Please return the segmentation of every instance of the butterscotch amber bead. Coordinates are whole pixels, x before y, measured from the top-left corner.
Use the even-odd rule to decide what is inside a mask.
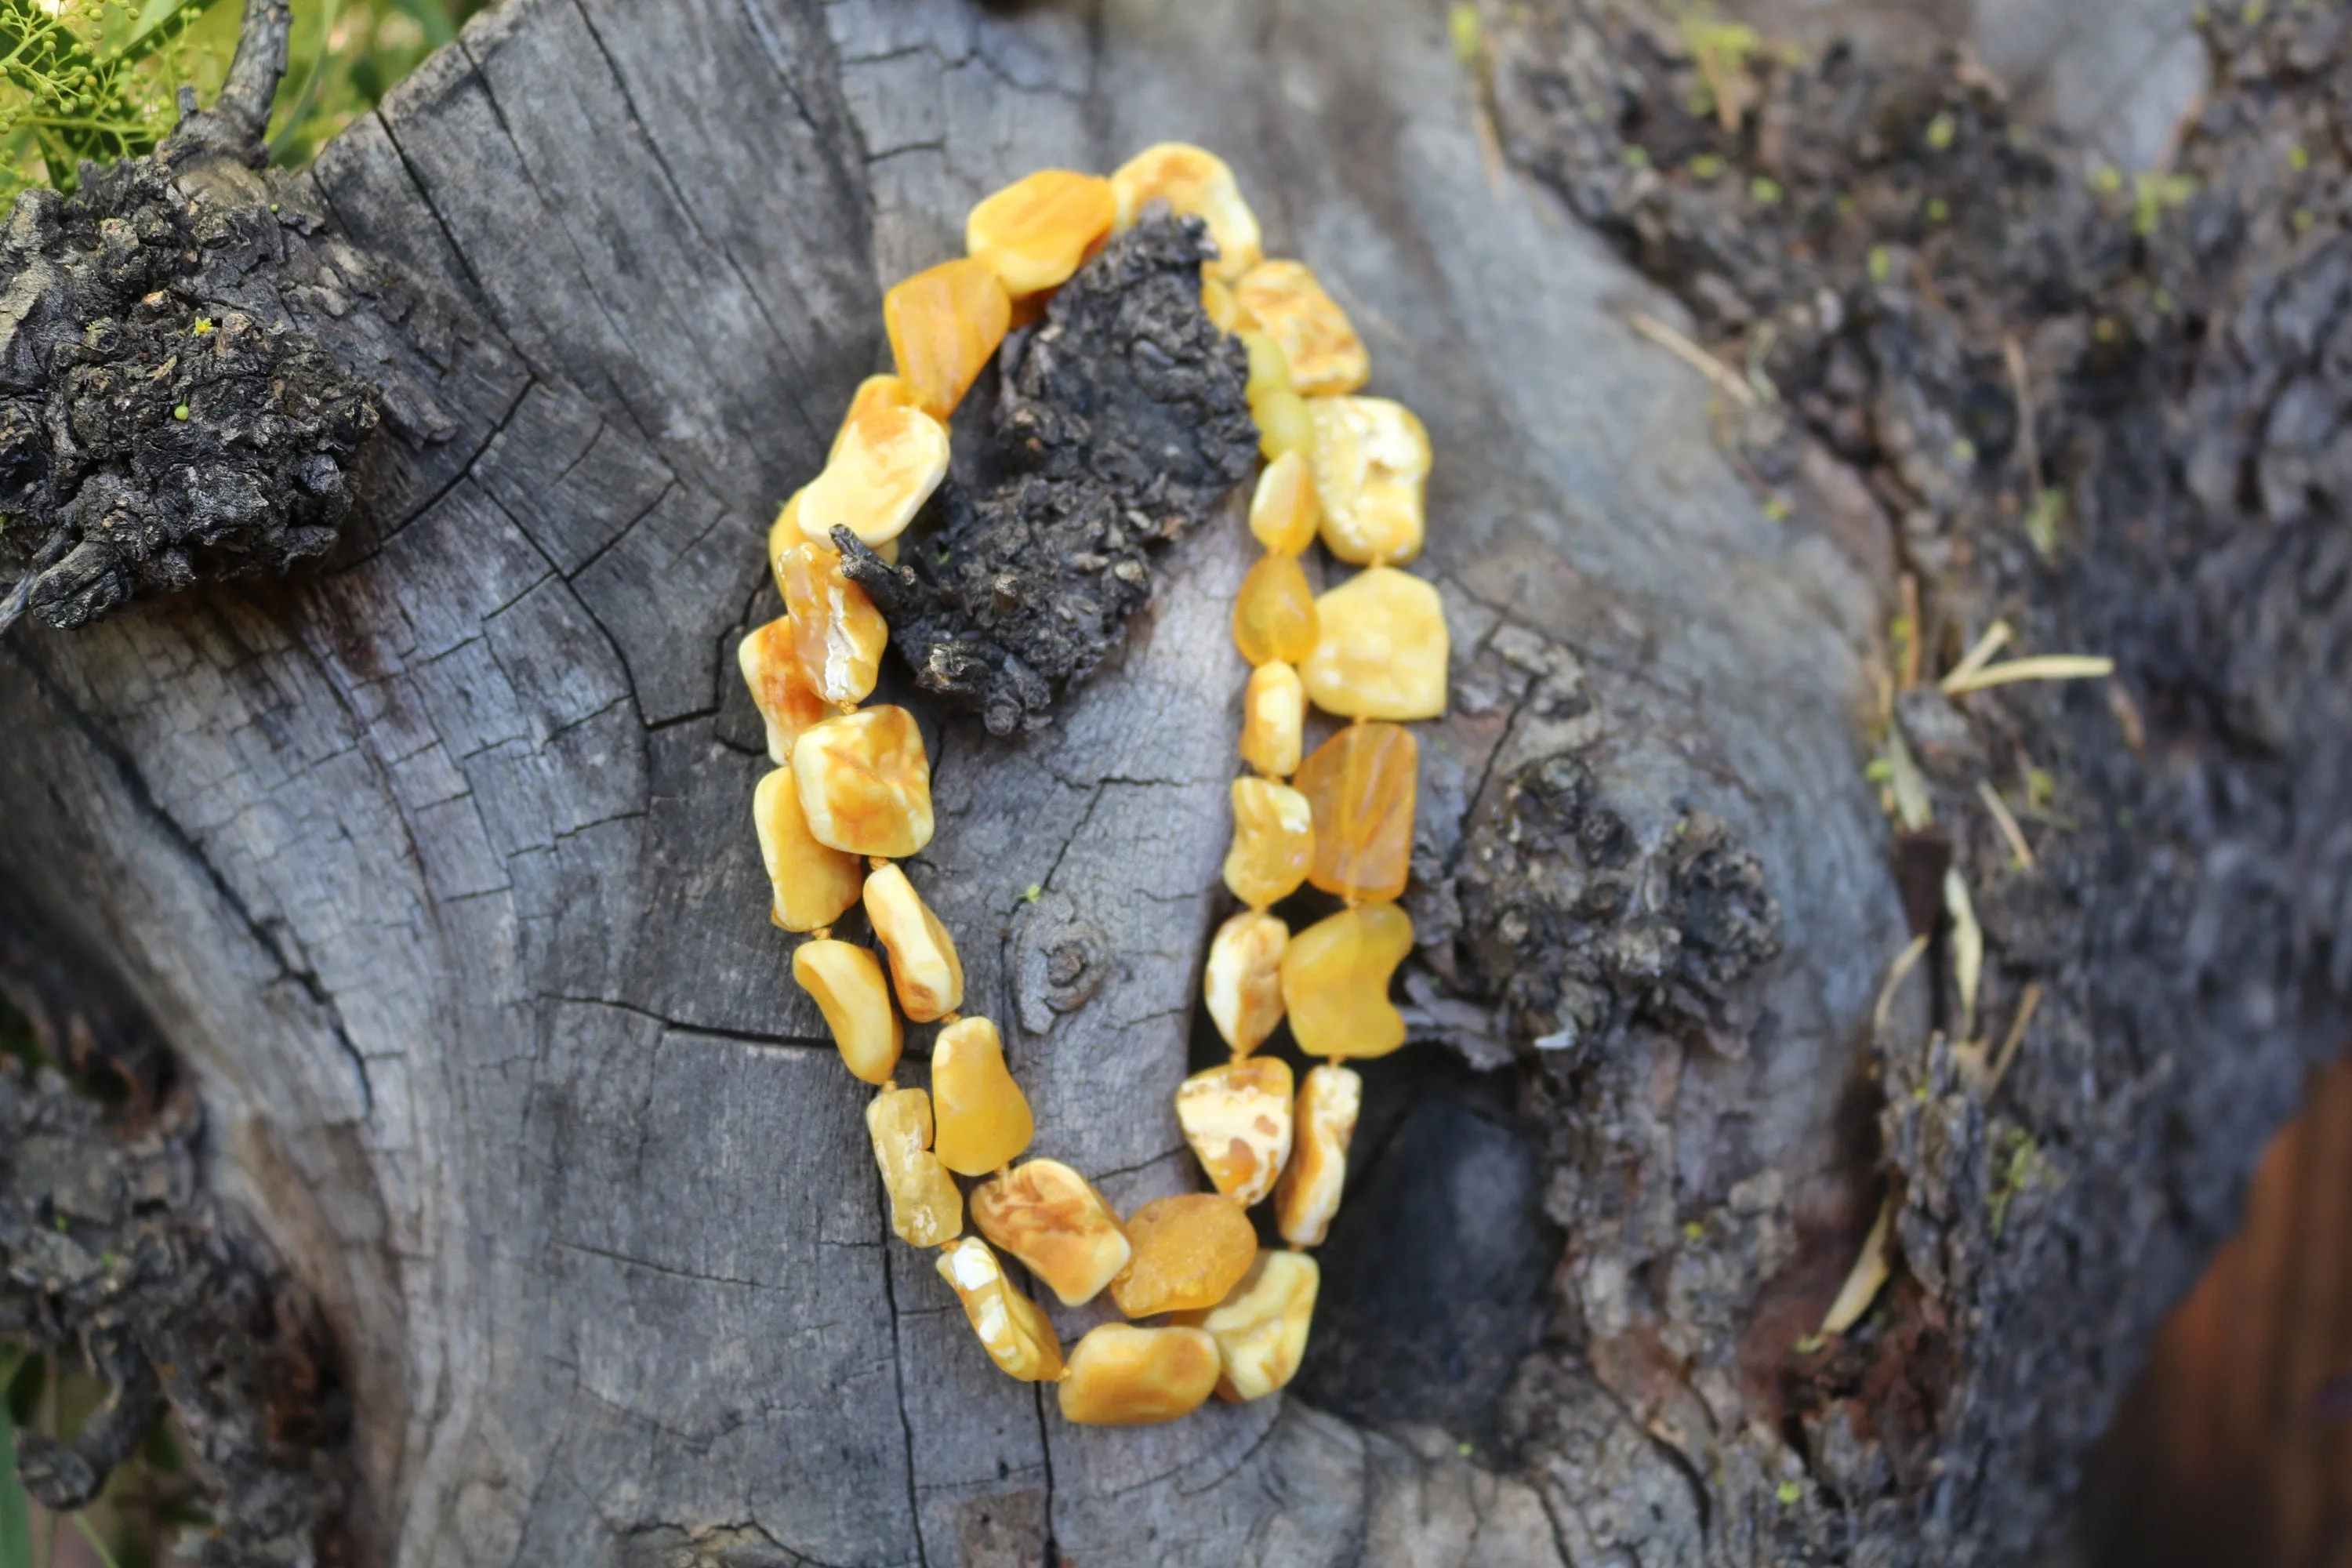
[[[997,1027],[985,1017],[965,1017],[941,1030],[933,1045],[931,1087],[937,1127],[936,1152],[946,1166],[960,1174],[976,1176],[998,1170],[1025,1150],[1034,1132],[1030,1107],[1005,1063]]]
[[[912,715],[896,706],[878,706],[825,720],[800,734],[793,746],[792,764],[811,832],[821,842],[855,854],[897,858],[915,854],[929,842],[934,826],[927,752]]]
[[[1282,988],[1290,1027],[1302,1053],[1318,1058],[1370,1058],[1388,1054],[1405,1043],[1404,1019],[1387,997],[1391,976],[1413,946],[1411,921],[1396,905],[1381,903],[1343,910],[1292,936],[1282,963]]]
[[[825,468],[797,495],[797,520],[803,537],[825,549],[835,548],[834,528],[845,527],[865,543],[880,551],[898,538],[945,475],[949,460],[949,437],[945,426],[919,407],[877,396],[856,406],[841,430]]]
[[[1315,541],[1319,521],[1319,508],[1310,465],[1295,452],[1283,452],[1267,465],[1256,483],[1249,512],[1249,526],[1257,542],[1269,552],[1297,556]]]
[[[810,833],[788,768],[778,768],[762,778],[754,794],[755,831],[772,890],[772,919],[777,926],[796,933],[831,924],[858,900],[865,868],[859,858],[819,843]]]
[[[1346,315],[1307,266],[1294,259],[1265,260],[1244,275],[1234,286],[1237,303],[1283,349],[1293,387],[1307,395],[1347,394],[1363,385],[1370,378],[1369,354]]]
[[[1021,297],[1057,287],[1074,274],[1093,247],[1108,234],[1117,216],[1117,202],[1109,182],[1098,176],[1052,169],[1035,172],[982,199],[968,215],[965,237],[969,255],[994,273],[1011,296]]]
[[[1447,697],[1448,634],[1439,595],[1431,584],[1399,570],[1383,567],[1364,571],[1319,596],[1316,602],[1318,632],[1316,647],[1299,667],[1308,695],[1318,707],[1339,716],[1405,721],[1437,717],[1444,711]]]
[[[1237,1403],[1261,1398],[1287,1385],[1302,1363],[1319,1286],[1319,1268],[1313,1258],[1297,1252],[1262,1250],[1252,1267],[1224,1302],[1204,1312],[1182,1314],[1179,1321],[1202,1329],[1217,1342],[1223,1368],[1216,1391],[1220,1397]]]
[[[1260,431],[1260,451],[1268,461],[1276,460],[1286,452],[1292,452],[1311,462],[1314,444],[1313,422],[1305,399],[1293,390],[1271,391],[1251,403],[1252,414]]]
[[[1246,1055],[1272,1034],[1283,1016],[1279,973],[1281,958],[1288,941],[1288,928],[1281,919],[1260,910],[1245,910],[1223,921],[1213,939],[1204,973],[1204,1002],[1220,1033],[1237,1055]]]
[[[1026,1162],[973,1189],[971,1205],[974,1223],[989,1240],[1016,1258],[1067,1306],[1077,1306],[1095,1298],[1126,1265],[1132,1250],[1119,1221],[1098,1192],[1071,1167],[1048,1158]]]
[[[1379,560],[1395,565],[1417,556],[1424,539],[1424,490],[1432,459],[1429,438],[1419,418],[1399,403],[1374,397],[1309,397],[1307,404],[1314,433],[1312,465],[1315,489],[1321,509],[1320,531],[1325,544],[1339,559],[1361,565]]]
[[[906,279],[885,293],[884,321],[898,375],[909,389],[916,407],[938,420],[946,420],[1000,344],[1010,324],[1012,304],[1003,282],[982,262],[967,258],[939,264]]]
[[[1149,1201],[1129,1215],[1125,1225],[1134,1255],[1109,1286],[1115,1303],[1129,1318],[1210,1307],[1221,1302],[1251,1264],[1256,1247],[1255,1229],[1238,1204],[1218,1194],[1191,1194]]]
[[[1104,1323],[1088,1331],[1073,1349],[1056,1394],[1065,1420],[1082,1425],[1123,1426],[1153,1424],[1178,1419],[1198,1408],[1214,1389],[1222,1366],[1215,1340],[1203,1330],[1191,1327],[1141,1328],[1121,1323]]]
[[[1312,655],[1318,642],[1316,597],[1301,566],[1294,556],[1268,553],[1247,572],[1237,596],[1233,615],[1234,637],[1244,658],[1254,665],[1277,660],[1297,664]]]
[[[834,710],[810,687],[800,664],[790,617],[782,616],[750,632],[738,647],[739,667],[765,725],[770,759],[781,764],[789,763],[793,744],[803,731],[829,716]]]
[[[1273,660],[1255,667],[1245,687],[1244,724],[1239,748],[1243,759],[1265,776],[1285,779],[1299,767],[1303,744],[1306,701],[1304,682],[1293,665]]]
[[[1255,266],[1263,257],[1261,229],[1229,167],[1212,153],[1190,144],[1165,142],[1140,152],[1112,174],[1111,182],[1118,205],[1118,229],[1131,227],[1152,200],[1164,200],[1177,213],[1202,216],[1220,254],[1207,268],[1211,275],[1229,281]]]
[[[903,1048],[903,1026],[891,1004],[881,963],[871,951],[839,940],[823,939],[803,942],[793,955],[793,978],[817,1003],[849,1071],[864,1081],[879,1085],[889,1080]]]
[[[1261,329],[1251,327],[1237,333],[1248,353],[1248,376],[1244,391],[1245,401],[1254,406],[1263,396],[1278,392],[1295,392],[1288,372],[1286,361],[1278,343]]]
[[[1307,800],[1296,790],[1263,778],[1240,778],[1230,789],[1235,827],[1223,870],[1225,884],[1247,906],[1260,910],[1286,897],[1305,880],[1315,855],[1315,826]]]
[[[1238,308],[1232,291],[1223,282],[1213,277],[1203,278],[1202,288],[1202,303],[1203,310],[1213,323],[1222,331],[1235,332],[1245,323],[1246,318]]]
[[[1176,1107],[1180,1125],[1218,1193],[1247,1208],[1270,1194],[1289,1153],[1292,1139],[1292,1074],[1289,1066],[1279,1058],[1265,1057],[1227,1063],[1189,1077],[1177,1091]]]
[[[913,394],[906,382],[897,375],[885,374],[865,377],[856,391],[828,454],[828,462],[838,457],[853,428],[860,420],[881,409],[915,407]]]
[[[962,1005],[964,976],[952,939],[897,865],[887,865],[865,879],[862,899],[876,935],[888,956],[889,968],[901,1009],[907,1019],[922,1024],[934,1021]]]
[[[921,1089],[887,1087],[867,1105],[866,1115],[877,1163],[889,1199],[894,1233],[919,1248],[938,1246],[956,1238],[962,1227],[962,1197],[952,1177],[930,1151],[934,1127],[928,1096]]]
[[[1328,1062],[1311,1068],[1301,1082],[1296,1107],[1293,1152],[1277,1184],[1276,1208],[1278,1228],[1285,1240],[1298,1247],[1322,1245],[1339,1207],[1346,1182],[1348,1152],[1361,1105],[1362,1079],[1353,1069]]]
[[[978,1338],[992,1360],[1007,1374],[1024,1383],[1058,1379],[1065,1364],[1054,1327],[1043,1310],[1012,1286],[996,1257],[980,1237],[966,1237],[937,1258],[937,1270],[957,1295]]]
[[[1307,800],[1316,829],[1310,877],[1316,887],[1347,900],[1391,901],[1402,893],[1409,876],[1417,790],[1417,742],[1411,731],[1384,721],[1344,726],[1304,761],[1293,784]]]
[[[887,625],[865,591],[841,573],[838,554],[804,541],[783,550],[773,558],[774,572],[791,619],[794,650],[806,681],[827,703],[854,706],[872,692],[887,637]]]

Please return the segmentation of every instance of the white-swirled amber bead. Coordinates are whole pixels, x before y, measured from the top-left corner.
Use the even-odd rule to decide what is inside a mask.
[[[1244,1402],[1266,1396],[1288,1384],[1303,1361],[1319,1287],[1319,1268],[1313,1258],[1301,1252],[1261,1250],[1251,1268],[1223,1303],[1211,1310],[1180,1315],[1175,1321],[1201,1328],[1217,1341],[1223,1370],[1215,1392],[1227,1401]]]
[[[853,406],[824,469],[796,496],[798,523],[804,538],[826,549],[834,549],[833,529],[844,526],[866,545],[880,548],[901,533],[946,475],[950,455],[946,426],[917,406],[878,396]]]
[[[928,1094],[920,1089],[887,1087],[868,1104],[865,1114],[876,1160],[888,1196],[894,1233],[911,1245],[923,1248],[941,1245],[957,1237],[962,1226],[962,1197],[951,1176],[930,1151],[933,1126]]]
[[[913,716],[900,707],[883,705],[825,720],[803,732],[794,742],[791,763],[810,830],[818,841],[854,854],[899,858],[917,853],[929,842],[934,827],[927,752]]]
[[[798,658],[790,616],[781,616],[750,632],[738,646],[739,668],[764,723],[770,760],[782,765],[790,762],[792,746],[800,734],[835,711],[810,686]]]
[[[1063,1369],[1063,1359],[1052,1322],[1038,1306],[1013,1287],[985,1240],[968,1236],[941,1253],[937,1261],[938,1271],[960,1299],[978,1339],[1002,1371],[1022,1382],[1041,1382],[1057,1379]]]
[[[1409,409],[1391,400],[1370,397],[1311,397],[1307,402],[1314,434],[1312,467],[1323,542],[1337,558],[1359,565],[1380,560],[1394,565],[1410,560],[1421,552],[1425,533],[1424,492],[1432,458],[1429,438],[1421,422]]]
[[[1234,284],[1236,302],[1283,350],[1293,386],[1304,395],[1350,394],[1370,379],[1369,353],[1342,309],[1331,299],[1308,266],[1292,259],[1271,259],[1252,268]]]
[[[1308,697],[1324,710],[1339,716],[1407,721],[1442,716],[1446,707],[1449,640],[1440,596],[1430,584],[1391,567],[1368,569],[1320,595],[1316,603],[1318,637],[1314,648],[1299,668]]]
[[[1361,1105],[1362,1079],[1352,1068],[1328,1062],[1309,1069],[1301,1083],[1296,1106],[1293,1152],[1276,1187],[1276,1210],[1279,1232],[1291,1246],[1310,1247],[1322,1245],[1338,1210],[1346,1182],[1348,1152]]]
[[[1204,972],[1204,1001],[1219,1032],[1236,1054],[1246,1055],[1271,1035],[1283,1017],[1279,966],[1290,935],[1283,920],[1262,910],[1245,910],[1224,921],[1213,938]]]
[[[1093,1299],[1125,1268],[1132,1251],[1123,1228],[1101,1194],[1068,1165],[1050,1159],[1033,1159],[974,1188],[970,1203],[974,1224],[989,1240],[1018,1259],[1066,1305],[1076,1306]]]
[[[1288,1064],[1276,1058],[1255,1058],[1223,1064],[1188,1077],[1175,1096],[1179,1123],[1216,1190],[1246,1209],[1271,1194],[1292,1144],[1292,1074]]]
[[[961,1006],[964,975],[952,939],[898,865],[887,865],[866,877],[862,898],[876,936],[885,950],[901,1010],[909,1021],[929,1023]]]
[[[1072,1350],[1056,1395],[1065,1419],[1079,1425],[1122,1426],[1153,1424],[1177,1419],[1198,1408],[1214,1389],[1223,1367],[1215,1340],[1204,1331],[1191,1327],[1144,1328],[1117,1322],[1101,1324],[1087,1332]]]
[[[1272,661],[1255,667],[1245,687],[1240,752],[1244,760],[1263,775],[1274,779],[1288,778],[1300,765],[1303,746],[1306,704],[1305,685],[1295,666],[1280,661]]]
[[[848,707],[863,700],[873,690],[887,638],[887,625],[865,591],[844,575],[837,552],[804,541],[779,552],[773,562],[774,574],[788,610],[794,651],[806,683],[828,703]]]
[[[1262,777],[1236,779],[1230,791],[1235,828],[1223,869],[1226,885],[1245,905],[1259,910],[1285,899],[1305,880],[1313,861],[1315,837],[1314,824],[1307,798],[1296,790]]]

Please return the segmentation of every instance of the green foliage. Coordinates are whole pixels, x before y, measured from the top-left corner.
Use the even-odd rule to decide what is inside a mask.
[[[461,24],[488,0],[295,0],[289,69],[275,107],[270,145],[273,161],[294,168],[307,164],[323,145],[354,119],[373,109],[387,91],[436,48],[454,38]]]
[[[30,1504],[18,1475],[16,1456],[16,1420],[8,1394],[22,1369],[19,1361],[4,1347],[0,1347],[0,1568],[34,1568]]]

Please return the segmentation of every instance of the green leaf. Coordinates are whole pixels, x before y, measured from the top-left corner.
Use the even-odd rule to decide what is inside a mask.
[[[101,1535],[89,1521],[86,1512],[78,1511],[71,1516],[79,1531],[97,1555],[103,1568],[120,1568],[120,1564]]]
[[[34,1568],[30,1505],[17,1471],[15,1423],[5,1400],[0,1400],[0,1568]]]

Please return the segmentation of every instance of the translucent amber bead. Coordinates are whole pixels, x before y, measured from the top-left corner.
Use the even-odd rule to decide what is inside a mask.
[[[1207,268],[1212,275],[1229,281],[1257,265],[1263,255],[1260,227],[1228,165],[1213,154],[1193,145],[1168,142],[1145,149],[1110,176],[1118,205],[1118,228],[1131,227],[1152,199],[1165,200],[1175,212],[1202,216],[1220,254]]]
[[[1003,1168],[1027,1147],[1034,1132],[1031,1109],[1006,1065],[997,1027],[985,1017],[966,1017],[942,1029],[934,1043],[931,1063],[931,1088],[938,1127],[936,1151],[943,1164],[961,1174],[977,1176]]]
[[[1272,462],[1286,452],[1294,452],[1311,462],[1314,442],[1313,422],[1305,399],[1293,390],[1272,391],[1251,403],[1251,410],[1261,434],[1260,447],[1262,456]]]
[[[802,733],[793,744],[792,766],[812,834],[821,842],[856,854],[896,858],[916,854],[930,841],[934,826],[927,755],[919,731],[908,711],[894,706],[878,706],[825,720]]]
[[[839,940],[823,939],[803,942],[793,954],[793,979],[816,1001],[849,1070],[860,1079],[876,1085],[888,1082],[902,1051],[902,1025],[891,1004],[881,963],[871,951]]]
[[[982,199],[968,215],[965,237],[969,256],[992,271],[1011,296],[1024,296],[1057,287],[1074,274],[1093,247],[1108,234],[1117,216],[1117,203],[1109,182],[1098,176],[1052,169],[1035,172]]]
[[[1206,1400],[1220,1377],[1222,1364],[1215,1341],[1204,1331],[1192,1327],[1141,1328],[1121,1323],[1104,1323],[1088,1331],[1073,1349],[1056,1394],[1064,1419],[1081,1425],[1126,1426],[1167,1422],[1189,1415]]]
[[[957,1237],[962,1227],[962,1197],[951,1175],[930,1151],[933,1126],[929,1097],[922,1089],[887,1087],[866,1105],[866,1117],[877,1163],[890,1202],[892,1229],[901,1239],[920,1248],[941,1245]]]
[[[1245,401],[1254,405],[1264,396],[1276,392],[1295,392],[1280,345],[1261,329],[1252,327],[1238,333],[1248,353],[1248,377],[1244,391]]]
[[[864,868],[859,858],[819,843],[810,833],[788,768],[775,769],[763,777],[754,792],[755,831],[772,889],[772,920],[786,931],[803,932],[830,924],[858,900]]]
[[[1209,1332],[1218,1344],[1223,1370],[1215,1392],[1225,1400],[1240,1403],[1261,1398],[1287,1385],[1302,1363],[1319,1286],[1319,1268],[1314,1259],[1299,1252],[1264,1250],[1223,1304],[1202,1312],[1182,1314],[1181,1321]]]
[[[1431,584],[1401,571],[1384,567],[1364,571],[1319,596],[1316,602],[1318,633],[1315,648],[1300,667],[1308,696],[1326,711],[1341,716],[1405,721],[1437,717],[1444,711],[1447,697],[1448,633],[1438,593]]]
[[[856,391],[828,454],[828,463],[839,456],[855,425],[876,410],[915,407],[911,388],[898,375],[886,374],[865,377]]]
[[[1293,386],[1303,395],[1349,394],[1370,380],[1369,354],[1346,315],[1306,265],[1292,259],[1265,260],[1244,275],[1234,285],[1236,301],[1283,350]]]
[[[782,550],[773,560],[774,573],[790,615],[795,653],[808,684],[828,703],[854,706],[872,692],[887,637],[887,625],[865,591],[841,573],[838,554],[804,541]]]
[[[798,522],[804,538],[828,550],[834,547],[833,529],[845,526],[866,544],[881,550],[900,534],[946,475],[949,459],[949,437],[945,426],[919,407],[877,397],[852,409],[824,469],[798,494]]]
[[[1246,320],[1235,303],[1232,291],[1223,282],[1213,277],[1203,278],[1202,288],[1202,301],[1203,311],[1221,331],[1234,332]]]
[[[1244,658],[1254,665],[1277,660],[1297,664],[1310,656],[1318,644],[1316,596],[1296,556],[1268,553],[1245,574],[1232,614],[1234,636]]]
[[[739,667],[765,725],[770,760],[782,764],[789,762],[793,744],[800,734],[834,711],[810,687],[799,663],[789,616],[780,616],[748,634],[739,646]]]
[[[1298,1247],[1322,1245],[1340,1203],[1347,1174],[1347,1153],[1361,1105],[1362,1079],[1353,1069],[1328,1062],[1309,1069],[1301,1084],[1296,1107],[1293,1152],[1277,1184],[1276,1210],[1279,1231],[1285,1240]]]
[[[1177,1092],[1176,1108],[1180,1124],[1217,1192],[1247,1209],[1270,1194],[1288,1155],[1292,1140],[1292,1072],[1287,1063],[1273,1057],[1230,1062],[1188,1078]]]
[[[1357,564],[1407,562],[1419,553],[1424,539],[1424,489],[1432,461],[1430,442],[1420,419],[1402,405],[1387,399],[1366,397],[1311,397],[1307,404],[1314,433],[1312,472],[1321,512],[1320,530],[1325,545],[1339,559]]]
[[[1225,921],[1213,938],[1204,974],[1205,1004],[1221,1035],[1236,1054],[1246,1055],[1269,1037],[1284,1016],[1279,977],[1280,960],[1288,942],[1288,928],[1281,919],[1259,910],[1246,910]]]
[[[1254,536],[1267,552],[1297,556],[1315,541],[1320,515],[1314,480],[1308,463],[1297,453],[1286,451],[1275,458],[1262,472],[1255,489],[1249,513],[1249,525]]]
[[[971,1196],[971,1214],[978,1229],[997,1246],[1018,1259],[1067,1306],[1078,1306],[1097,1295],[1131,1258],[1131,1248],[1123,1228],[1099,1193],[1072,1168],[1056,1161],[1037,1158],[975,1187]]]
[[[1044,1382],[1059,1378],[1064,1363],[1056,1334],[1045,1311],[1013,1287],[988,1245],[978,1237],[967,1237],[940,1254],[936,1264],[939,1273],[959,1297],[975,1333],[992,1360],[1006,1374],[1024,1382]]]
[[[1235,830],[1223,872],[1228,888],[1246,905],[1260,910],[1288,896],[1306,879],[1315,854],[1315,825],[1307,798],[1292,788],[1263,778],[1242,778],[1234,782],[1231,795]]]
[[[922,1024],[934,1021],[962,1005],[964,976],[952,939],[897,865],[887,865],[865,879],[862,899],[876,936],[888,955],[889,968],[901,1010],[907,1019]]]
[[[1409,876],[1417,790],[1417,742],[1410,731],[1384,721],[1345,725],[1303,762],[1293,783],[1308,803],[1316,828],[1310,878],[1316,887],[1342,898],[1364,901],[1389,901],[1402,894]]]
[[[1134,1254],[1109,1289],[1120,1310],[1131,1318],[1213,1306],[1222,1301],[1253,1260],[1256,1247],[1255,1230],[1239,1205],[1218,1194],[1191,1194],[1149,1201],[1129,1216],[1125,1226]]]
[[[1281,661],[1271,661],[1255,667],[1245,687],[1244,724],[1239,749],[1243,759],[1261,773],[1273,778],[1286,778],[1299,768],[1303,743],[1306,701],[1304,682],[1294,666]]]
[[[1398,1048],[1405,1040],[1404,1020],[1387,997],[1391,976],[1413,945],[1410,919],[1392,904],[1370,904],[1336,914],[1292,936],[1282,963],[1282,988],[1290,1027],[1302,1053],[1318,1058],[1383,1056]]]
[[[884,318],[898,375],[909,389],[916,407],[938,420],[945,421],[999,346],[1010,325],[1011,300],[1002,280],[982,262],[968,258],[939,264],[904,280],[885,294]]]

